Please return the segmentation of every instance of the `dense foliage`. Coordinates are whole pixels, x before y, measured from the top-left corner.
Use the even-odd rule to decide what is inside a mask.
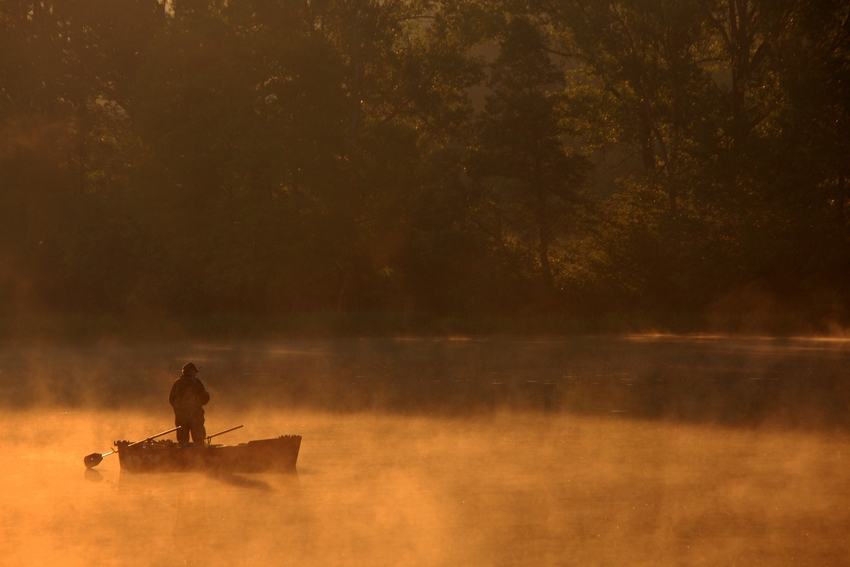
[[[650,313],[657,322],[684,316],[710,324],[783,308],[816,326],[847,321],[850,295],[850,5],[840,0],[173,0],[0,0],[0,313],[9,316],[33,310],[179,316],[227,312],[271,316],[312,311],[373,311],[468,315],[560,314],[577,317]]]

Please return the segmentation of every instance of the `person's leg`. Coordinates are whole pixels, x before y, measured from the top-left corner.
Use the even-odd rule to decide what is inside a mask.
[[[175,419],[175,426],[179,427],[176,432],[178,444],[182,446],[187,444],[189,442],[190,434],[190,429],[189,425],[184,421],[180,419]]]
[[[204,423],[202,420],[193,422],[191,430],[191,434],[193,442],[197,445],[203,447],[204,445],[206,434]]]

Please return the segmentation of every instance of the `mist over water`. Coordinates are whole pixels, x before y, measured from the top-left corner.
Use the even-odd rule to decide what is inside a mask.
[[[502,409],[609,416],[616,413],[629,417],[730,425],[847,428],[850,397],[850,341],[822,339],[755,339],[634,336],[630,337],[447,339],[354,339],[210,343],[103,343],[83,345],[17,344],[0,347],[0,405],[12,408],[44,407],[126,409],[161,414],[163,425],[171,421],[171,410],[166,401],[169,387],[185,362],[192,361],[202,368],[199,376],[213,396],[210,411],[313,409],[323,411],[371,411],[408,415],[473,415]]]
[[[474,565],[847,565],[850,500],[845,474],[850,445],[845,418],[848,349],[842,341],[626,339],[432,341],[368,340],[283,342],[266,344],[41,346],[6,347],[0,361],[5,406],[0,418],[4,434],[0,447],[0,564],[5,565]],[[116,439],[137,440],[172,427],[167,389],[189,359],[202,367],[200,376],[214,396],[207,408],[208,433],[246,424],[217,440],[227,444],[288,434],[304,436],[296,475],[122,474],[115,454],[88,472],[81,461],[89,452],[108,452]]]

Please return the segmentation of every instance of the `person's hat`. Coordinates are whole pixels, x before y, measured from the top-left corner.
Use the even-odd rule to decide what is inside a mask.
[[[188,370],[192,369],[199,373],[199,369],[191,362],[186,364],[182,367],[182,372],[185,374],[187,370]]]

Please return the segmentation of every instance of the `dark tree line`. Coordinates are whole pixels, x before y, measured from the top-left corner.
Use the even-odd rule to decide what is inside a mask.
[[[6,316],[33,310],[191,316],[206,313],[276,314],[334,310],[516,315],[546,313],[585,316],[647,312],[663,317],[736,313],[760,302],[801,314],[814,324],[847,320],[850,292],[850,4],[839,0],[387,0],[0,0],[0,309]]]

